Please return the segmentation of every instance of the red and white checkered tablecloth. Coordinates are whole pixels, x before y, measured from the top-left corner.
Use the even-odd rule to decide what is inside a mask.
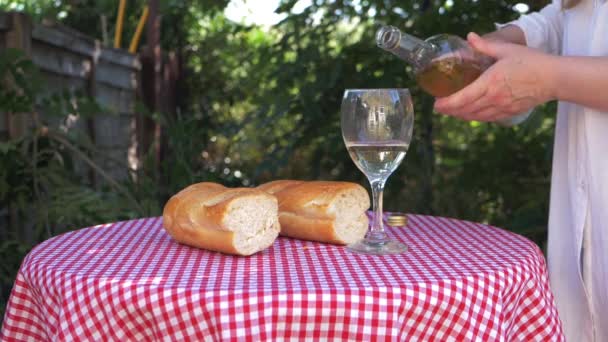
[[[436,341],[517,341],[564,340],[561,325],[549,286],[544,258],[536,246],[523,237],[486,225],[446,218],[410,215],[407,228],[387,227],[389,234],[410,246],[407,254],[382,256],[352,254],[342,247],[280,237],[268,250],[250,257],[234,257],[181,245],[172,240],[162,228],[162,218],[141,219],[86,228],[49,239],[35,248],[24,260],[9,300],[0,336],[0,340],[174,340],[227,341],[231,340],[332,341],[407,340]]]

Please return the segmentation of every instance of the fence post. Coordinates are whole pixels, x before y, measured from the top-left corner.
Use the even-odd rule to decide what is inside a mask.
[[[10,27],[5,37],[6,47],[11,48],[18,49],[24,52],[27,57],[31,57],[31,38],[32,26],[30,18],[22,13],[13,12],[9,13],[10,19]],[[6,117],[9,136],[11,138],[16,138],[21,136],[25,133],[27,124],[27,118],[24,113],[7,113]]]
[[[97,86],[96,75],[99,59],[101,52],[101,43],[96,40],[94,49],[90,61],[90,70],[88,73],[86,82],[86,95],[92,99],[97,99]],[[86,130],[93,145],[96,145],[97,142],[95,124],[95,119],[89,116],[86,120]],[[97,179],[95,170],[90,167],[87,174],[93,188],[97,188]],[[91,158],[94,157],[92,153],[88,151],[87,155]]]
[[[32,25],[30,18],[26,14],[14,12],[8,13],[9,23],[9,28],[5,35],[5,44],[6,48],[12,48],[21,50],[27,58],[31,57],[31,47]],[[11,201],[8,205],[8,216],[10,231],[23,233],[24,240],[29,243],[33,243],[34,239],[34,228],[29,219],[23,220],[19,216],[19,212],[16,204]],[[27,127],[31,113],[5,113],[5,117],[8,134],[9,139],[19,138],[26,133]]]
[[[160,111],[162,98],[161,93],[162,69],[162,65],[160,41],[160,21],[158,0],[149,0],[149,11],[148,22],[146,26],[147,45],[142,49],[141,60],[142,73],[141,76],[142,94],[143,100],[148,110],[152,112]],[[158,181],[160,164],[160,148],[159,144],[160,132],[160,126],[150,118],[146,117],[139,113],[138,126],[137,130],[139,137],[140,156],[143,158],[148,151],[153,148],[154,167],[153,174],[155,180]]]

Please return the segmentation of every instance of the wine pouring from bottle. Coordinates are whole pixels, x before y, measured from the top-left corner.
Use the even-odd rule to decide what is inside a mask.
[[[463,88],[472,82],[495,61],[491,58],[474,51],[466,41],[457,36],[445,34],[436,35],[424,40],[402,32],[394,26],[383,26],[376,32],[376,42],[379,47],[394,54],[411,65],[419,86],[428,93],[436,97],[444,97],[452,94]]]

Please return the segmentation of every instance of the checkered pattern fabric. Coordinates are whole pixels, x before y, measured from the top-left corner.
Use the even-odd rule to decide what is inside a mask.
[[[318,341],[420,340],[425,341],[518,341],[563,340],[561,325],[549,286],[544,258],[537,247],[523,237],[486,225],[446,218],[410,215],[407,227],[387,227],[389,235],[409,245],[409,252],[400,255],[378,256],[352,254],[343,247],[280,237],[271,248],[250,257],[235,257],[193,248],[177,243],[162,229],[162,218],[149,218],[90,227],[49,239],[38,246],[25,258],[12,290],[0,335],[0,340],[146,340],[237,341],[241,340]]]

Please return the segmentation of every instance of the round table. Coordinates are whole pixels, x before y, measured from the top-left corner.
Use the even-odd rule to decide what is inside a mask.
[[[561,325],[549,286],[544,258],[537,246],[521,236],[483,224],[431,216],[409,215],[407,227],[387,227],[388,234],[410,246],[408,252],[400,255],[380,256],[352,254],[343,247],[281,237],[269,249],[249,257],[231,256],[178,244],[162,229],[162,218],[148,218],[89,227],[51,238],[33,249],[24,260],[15,282],[4,319],[0,340],[201,340],[210,341],[241,340],[306,340],[357,341],[378,340],[499,341],[564,340]]]

